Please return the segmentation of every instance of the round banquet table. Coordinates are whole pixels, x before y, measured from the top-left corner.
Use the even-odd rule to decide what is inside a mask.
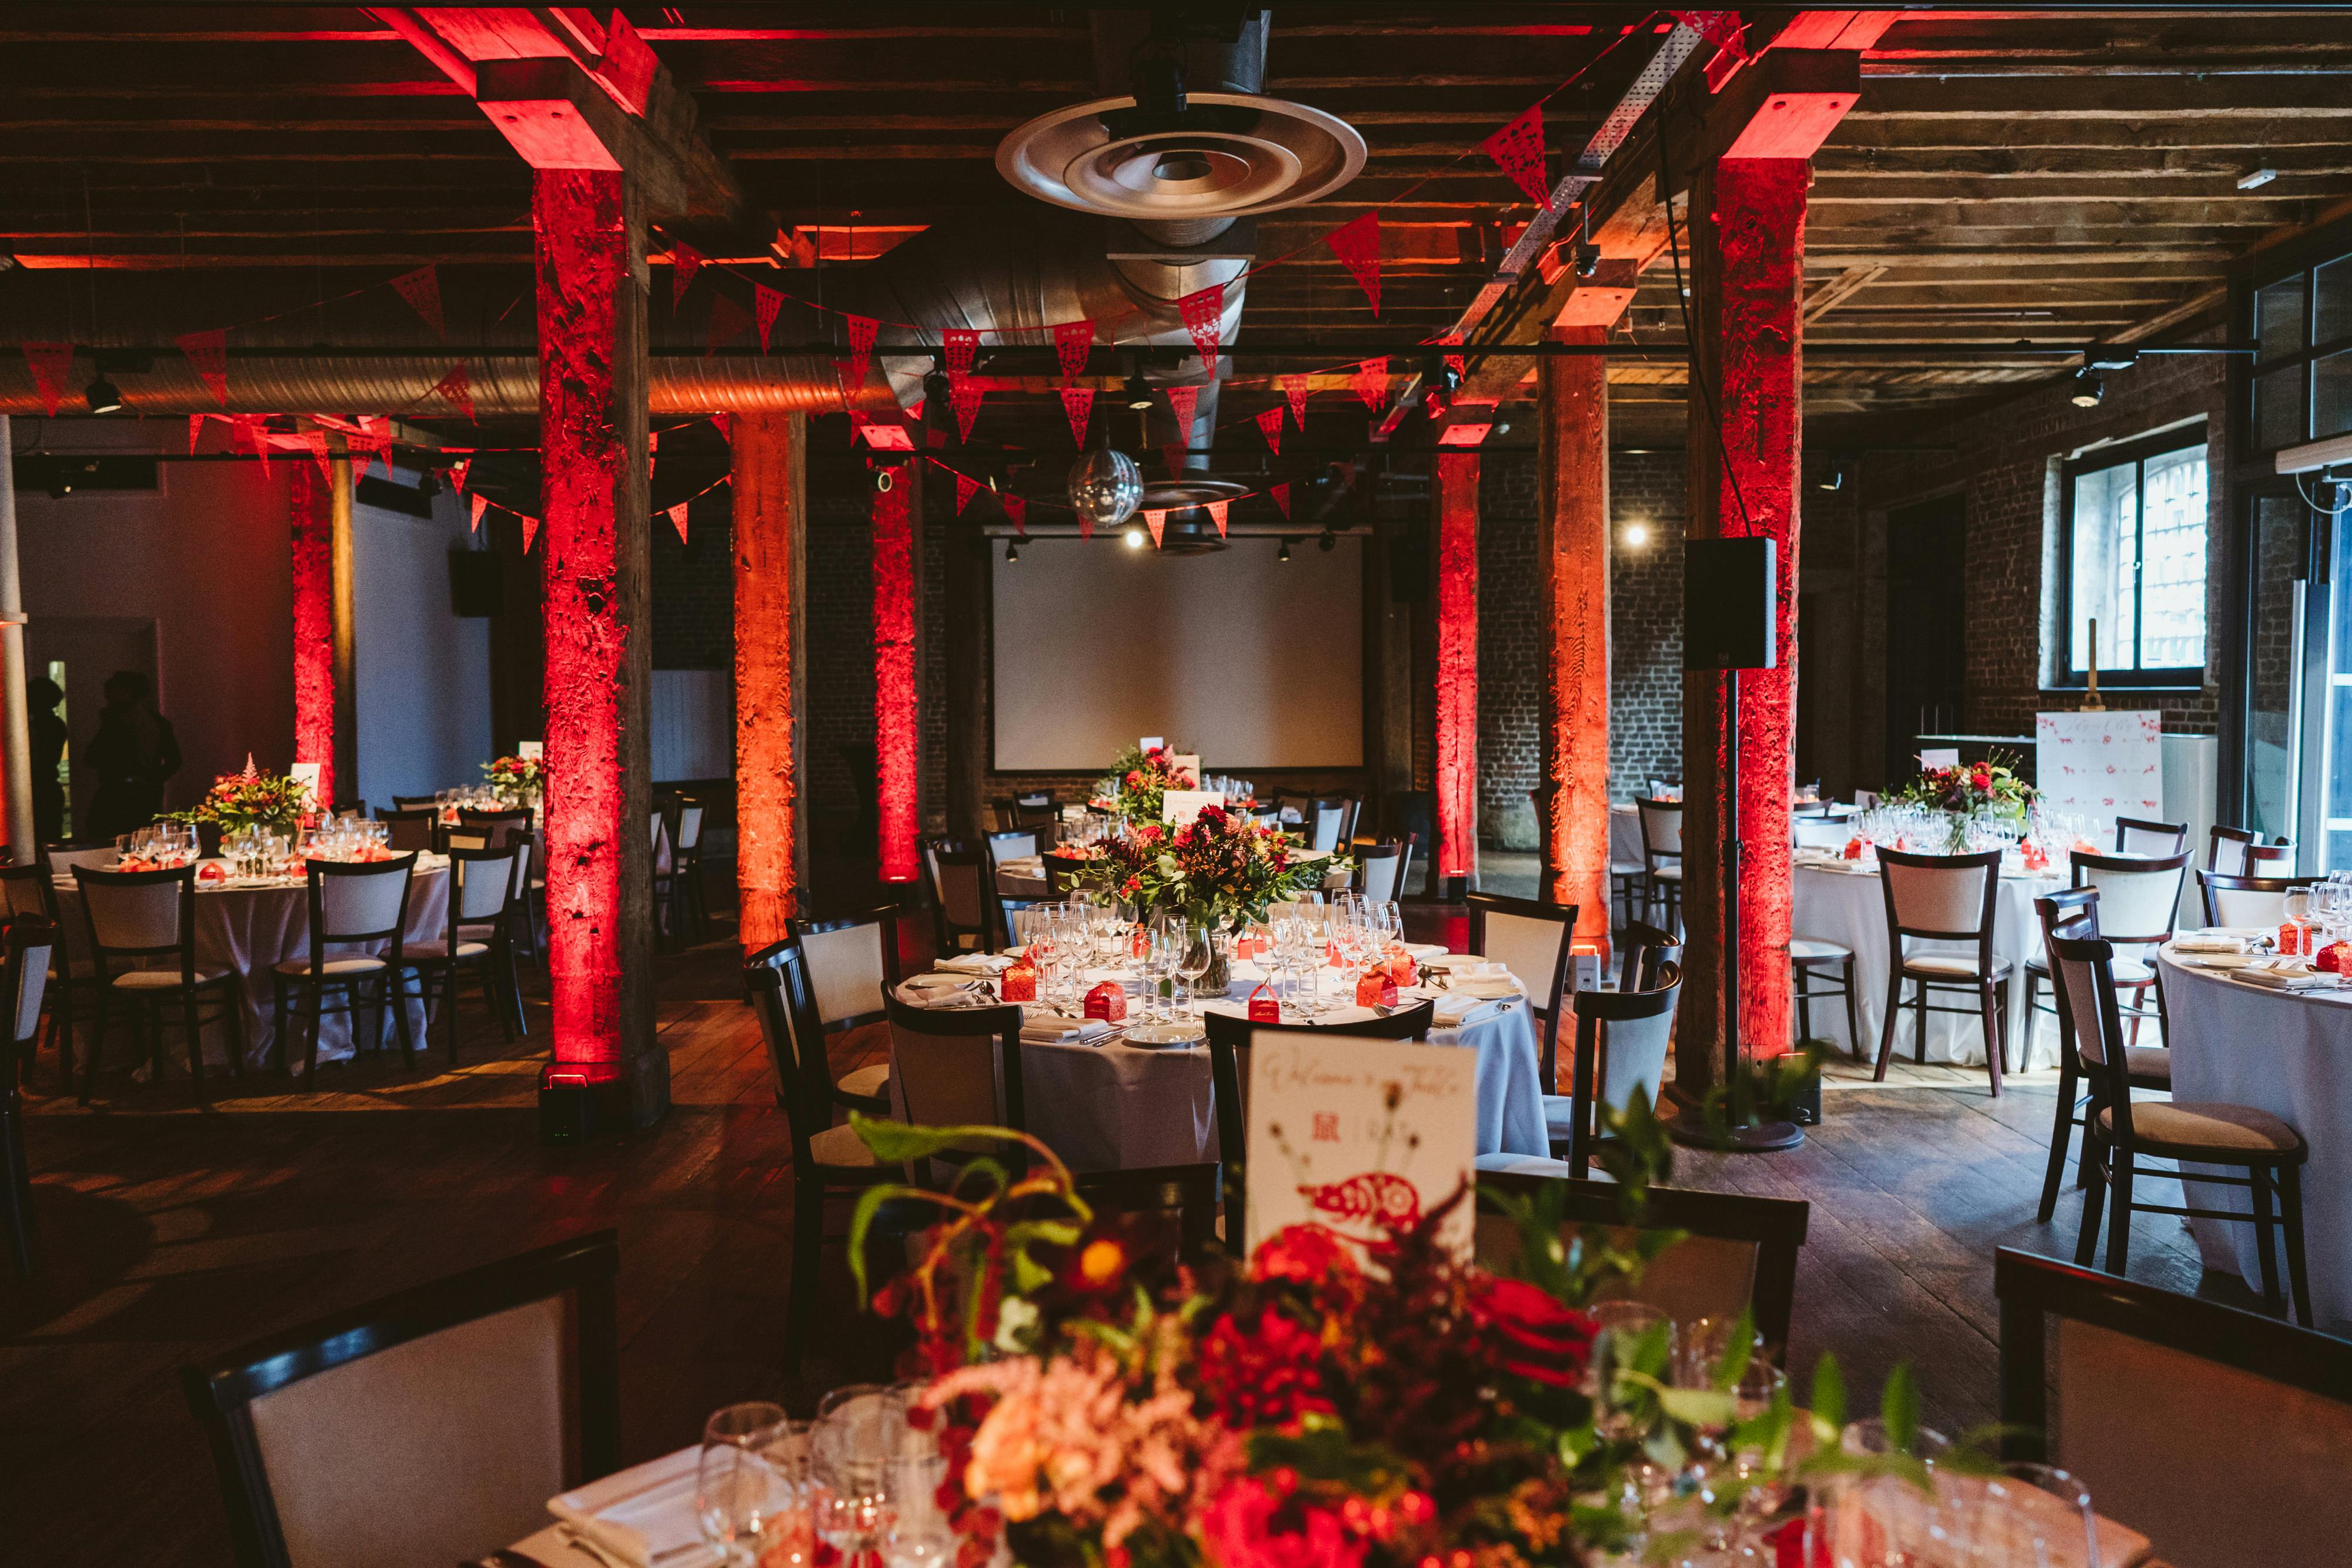
[[[1874,863],[1801,857],[1795,862],[1792,893],[1792,935],[1836,943],[1854,951],[1863,1055],[1874,1061],[1883,1026],[1891,964],[1884,889]],[[2032,899],[2063,884],[2063,880],[2042,873],[2004,874],[1995,901],[1994,956],[2011,964],[2008,1018],[2012,1071],[2055,1064],[2056,1030],[2035,1031],[2025,1010],[2025,964],[2040,955],[2039,925]],[[1986,1060],[1982,1027],[1973,1014],[1929,1012],[1927,1059],[1932,1062],[1980,1066]],[[1811,1021],[1814,1038],[1850,1047],[1843,1000],[1814,1001]],[[1898,1060],[1912,1061],[1914,1027],[1907,1006],[1896,1025],[1895,1053]],[[1912,950],[1970,950],[1970,944],[1914,942]],[[1966,993],[1946,993],[1930,998],[1934,1006],[1966,1006]],[[1835,970],[1819,971],[1833,982]]]
[[[281,960],[309,958],[310,938],[307,882],[286,878],[263,885],[225,887],[198,881],[195,900],[195,962],[199,968],[231,968],[240,974],[247,1063],[267,1066],[274,1041],[272,967]],[[445,937],[448,884],[446,858],[423,855],[411,883],[405,940],[433,942]],[[57,882],[58,914],[68,957],[79,966],[89,960],[89,928],[79,890],[69,875]],[[343,1060],[353,1055],[352,1014],[329,1014],[321,1020],[319,1056],[321,1061]],[[411,996],[406,1001],[413,1040],[424,1046],[432,998]],[[226,1030],[215,1027],[205,1030],[206,1062],[226,1063]],[[110,1043],[129,1050],[133,1036],[126,1025],[110,1026]],[[77,1023],[78,1045],[89,1048],[91,1023]],[[299,1043],[300,1023],[290,1020],[289,1054]]]
[[[2246,1105],[2274,1114],[2300,1132],[2311,1150],[2302,1176],[2307,1270],[2315,1320],[2323,1326],[2352,1322],[2352,989],[2285,993],[2236,979],[2222,971],[2185,964],[2168,947],[2159,954],[2175,1099]],[[2237,1274],[2258,1290],[2261,1276],[2252,1223],[2192,1218],[2189,1227],[2207,1267]],[[2188,1205],[2251,1215],[2248,1188],[2189,1182]]]
[[[1119,1169],[1217,1161],[1219,1150],[1207,1045],[1139,1048],[1115,1037],[1098,1043],[1024,1041],[1022,1058],[1027,1127],[1076,1170]],[[1525,999],[1477,1009],[1462,1028],[1433,1027],[1427,1043],[1476,1051],[1477,1154],[1549,1155],[1539,1075],[1538,1042]],[[1243,999],[1263,977],[1253,964],[1236,963],[1228,1000],[1207,1002],[1210,1008],[1237,1014],[1246,1011]],[[1318,1025],[1344,1034],[1348,1019],[1373,1016],[1352,1008],[1321,1015]],[[906,1109],[893,1075],[893,1112],[903,1116]],[[921,992],[904,987],[900,998],[920,1006]]]

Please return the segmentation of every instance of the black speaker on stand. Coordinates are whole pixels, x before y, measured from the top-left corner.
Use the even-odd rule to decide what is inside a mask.
[[[1739,895],[1742,869],[1738,801],[1740,671],[1776,668],[1777,541],[1768,538],[1742,537],[1688,540],[1685,559],[1685,670],[1723,672],[1725,677],[1723,799],[1727,803],[1722,870],[1724,946],[1724,1070],[1727,1085],[1742,1071],[1739,1046]],[[1685,1105],[1667,1125],[1679,1143],[1702,1146],[1728,1146],[1739,1152],[1768,1152],[1801,1145],[1803,1131],[1794,1122],[1772,1122],[1720,1130],[1706,1129],[1696,1107]]]

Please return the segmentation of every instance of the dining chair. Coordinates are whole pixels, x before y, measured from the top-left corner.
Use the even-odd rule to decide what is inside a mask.
[[[1670,794],[1678,796],[1682,783],[1681,776],[1646,776],[1644,781],[1650,799],[1665,800]]]
[[[396,808],[379,812],[377,819],[388,824],[386,845],[394,852],[433,852],[441,841],[441,826],[438,810],[428,802],[424,808]]]
[[[481,834],[485,841],[482,848],[501,849],[517,838],[527,838],[532,830],[532,813],[527,810],[481,809],[462,806],[458,810],[459,825]]]
[[[1664,965],[1656,988],[1631,992],[1601,989],[1573,992],[1571,1002],[1576,1019],[1570,1095],[1544,1092],[1543,1100],[1548,1138],[1555,1159],[1564,1155],[1575,1176],[1585,1177],[1601,1137],[1598,1118],[1602,1108],[1619,1108],[1636,1093],[1654,1107],[1663,1083],[1681,977],[1678,965]],[[1548,1056],[1543,1064],[1545,1084],[1555,1082],[1556,1064]]]
[[[2352,1451],[2352,1342],[2223,1304],[2003,1247],[1995,1250],[1994,1288],[1999,1308],[2001,1458],[2063,1468],[2090,1492],[2099,1514],[2147,1537],[2176,1568],[2233,1568],[2245,1564],[2340,1562],[2352,1531],[2352,1495],[2343,1484],[2345,1453]]]
[[[1314,800],[1309,819],[1308,849],[1336,853],[1349,841],[1356,803],[1348,797],[1318,797]]]
[[[867,1187],[902,1180],[902,1167],[879,1160],[849,1125],[835,1125],[835,1089],[824,1040],[820,1009],[803,948],[790,937],[759,949],[742,964],[747,993],[771,1055],[776,1102],[784,1113],[792,1145],[793,1249],[786,1306],[784,1367],[796,1373],[804,1347],[810,1309],[816,1294],[824,1239],[824,1201],[830,1197],[855,1197]]]
[[[683,946],[684,924],[678,905],[675,830],[671,821],[675,802],[664,801],[648,811],[651,871],[651,900],[656,944],[672,952]]]
[[[2201,871],[2197,873],[2206,926],[2275,930],[2284,920],[2284,900],[2288,892],[2307,888],[2326,879],[2320,876],[2232,876]]]
[[[440,800],[439,795],[403,795],[395,793],[391,798],[395,809],[407,810],[436,808]]]
[[[121,872],[75,865],[73,872],[83,906],[95,1003],[79,1103],[88,1104],[103,1053],[109,1017],[118,1003],[129,1012],[137,1040],[143,1038],[159,1078],[162,1067],[162,1034],[167,1009],[176,1004],[186,1038],[193,1090],[198,1104],[206,1103],[201,1033],[206,1001],[214,1003],[213,1019],[227,1025],[231,1076],[242,1076],[244,1049],[241,988],[237,973],[228,967],[199,966],[195,958],[195,866],[142,872]],[[169,967],[148,967],[142,960],[170,959]],[[117,960],[131,961],[118,973]]]
[[[1732,1320],[1748,1310],[1769,1361],[1784,1365],[1801,1251],[1809,1231],[1809,1201],[1654,1186],[1646,1193],[1642,1228],[1679,1234],[1633,1279],[1614,1281],[1599,1291],[1598,1299],[1633,1300],[1657,1308],[1678,1322]],[[1517,1225],[1495,1201],[1498,1196],[1561,1201],[1563,1240],[1589,1228],[1605,1228],[1621,1246],[1638,1234],[1623,1218],[1624,1188],[1612,1182],[1532,1173],[1480,1170],[1476,1177],[1475,1260],[1490,1270],[1506,1273],[1516,1261],[1522,1239]]]
[[[77,992],[74,981],[89,979],[91,970],[88,958],[74,959],[61,941],[51,951],[45,991],[48,1018],[48,1044],[58,1054],[58,1081],[61,1091],[71,1088],[74,1054],[73,1027],[79,1004],[87,1005],[88,989]],[[53,873],[47,865],[37,862],[0,865],[0,912],[10,921],[34,916],[62,929]],[[37,1061],[37,1041],[25,1046],[24,1069],[28,1077]]]
[[[402,942],[399,947],[398,1005],[404,1019],[408,978],[416,977],[420,998],[429,997],[436,981],[441,988],[441,1009],[446,1021],[447,1059],[452,1067],[458,1065],[460,1047],[457,1000],[461,975],[471,974],[478,979],[483,1004],[494,1016],[508,1043],[516,1040],[515,1019],[520,1010],[501,991],[501,980],[510,988],[514,982],[510,940],[507,936],[516,862],[521,845],[499,849],[449,849],[446,875],[448,885],[444,936],[438,941]]]
[[[1484,893],[1467,894],[1469,955],[1502,962],[1527,989],[1531,1010],[1539,1026],[1538,1046],[1546,1093],[1558,1087],[1553,1075],[1562,998],[1567,988],[1573,933],[1579,912],[1577,906]]]
[[[1032,792],[1015,798],[1013,821],[1008,826],[1017,830],[1026,830],[1037,834],[1042,847],[1050,847],[1058,841],[1060,808],[1049,793]]]
[[[2155,961],[2157,949],[2172,939],[2191,858],[2186,851],[2163,856],[2106,855],[2076,850],[2069,855],[2072,886],[2098,890],[2099,934],[2117,947],[2131,950],[2118,956],[2114,967],[2117,984],[2133,998],[2122,1009],[2130,1022],[2131,1044],[2137,1046],[2142,1018],[2155,1016],[2161,1032],[2165,1027],[2162,989]],[[2032,1019],[2038,982],[2048,976],[2046,950],[2026,965],[2027,1017]],[[2147,998],[2152,989],[2155,1000],[2152,1009]]]
[[[1280,815],[1280,808],[1269,805],[1251,809],[1246,814],[1255,826],[1280,831],[1284,828]]]
[[[546,1526],[546,1500],[618,1468],[617,1232],[604,1228],[435,1281],[265,1338],[180,1371],[184,1392],[210,1444],[239,1568],[402,1568],[468,1561]]]
[[[2011,966],[1992,952],[2001,851],[1941,856],[1881,849],[1878,853],[1887,924],[1890,961],[1889,994],[1873,1082],[1885,1080],[1906,981],[1916,987],[1916,1061],[1926,1061],[1927,1015],[1931,1011],[1977,1016],[1982,1024],[1990,1094],[1999,1098],[2007,1044],[2006,1002]],[[1906,950],[1906,939],[1975,943],[1975,953]],[[1932,1006],[1930,992],[1960,992],[1973,997],[1975,1007]]]
[[[2247,873],[2247,848],[2263,841],[2259,832],[2232,826],[2215,824],[2209,830],[2209,842],[2203,870],[2228,875],[2242,875]]]
[[[2273,844],[2256,844],[2246,846],[2245,860],[2248,875],[2294,875],[2295,849],[2294,843],[2284,841]]]
[[[1245,1249],[1247,1203],[1245,1158],[1251,1042],[1257,1034],[1309,1033],[1327,1037],[1425,1041],[1434,1021],[1434,998],[1388,1015],[1328,1026],[1254,1022],[1243,1015],[1218,1010],[1204,1011],[1202,1018],[1211,1055],[1213,1110],[1218,1133],[1223,1194],[1223,1234],[1228,1252],[1242,1257]]]
[[[414,1067],[414,1042],[400,975],[409,900],[416,858],[414,852],[374,862],[308,862],[309,956],[284,960],[273,965],[275,1048],[281,1071],[286,1068],[289,1020],[298,1013],[307,1026],[303,1088],[314,1091],[318,1048],[324,1015],[334,1011],[350,1015],[356,1055],[362,1008],[390,1009],[404,1063]],[[383,951],[329,955],[330,946],[373,947],[381,943]],[[372,983],[377,993],[372,1002],[366,995]]]
[[[1640,862],[1617,861],[1612,855],[1609,870],[1612,930],[1635,920],[1633,901],[1640,887],[1644,867]],[[1549,782],[1528,791],[1539,824],[1549,819],[1550,800],[1557,792],[1558,786]],[[1623,912],[1623,921],[1617,918],[1621,907]],[[1613,846],[1613,830],[1610,837]]]
[[[1418,836],[1409,833],[1404,841],[1372,844],[1356,844],[1352,849],[1358,891],[1365,898],[1378,904],[1396,901],[1402,887]]]
[[[992,798],[991,812],[995,831],[1016,831],[1021,825],[1016,800],[1011,798]]]
[[[1822,851],[1842,851],[1852,836],[1849,818],[1828,815],[1825,811],[1792,816],[1792,841],[1795,848]]]
[[[1684,873],[1681,802],[1646,798],[1635,800],[1643,849],[1642,885],[1643,919],[1649,922],[1654,910],[1668,929],[1681,928],[1680,905]]]
[[[44,847],[43,857],[49,866],[53,876],[69,876],[75,868],[109,869],[120,864],[121,852],[110,845],[95,846],[68,843],[54,843]]]
[[[1684,944],[1680,936],[1635,921],[1623,930],[1619,945],[1620,965],[1616,988],[1626,991],[1657,989],[1666,965],[1679,962]]]
[[[707,938],[710,927],[701,852],[708,809],[698,797],[680,795],[675,797],[675,827],[673,841],[673,896],[684,915],[686,926],[697,941]]]
[[[2075,1262],[2087,1267],[2095,1256],[2104,1205],[2108,1216],[2107,1272],[2123,1275],[2128,1263],[2130,1216],[2135,1211],[2243,1222],[2250,1218],[2234,1210],[2150,1204],[2133,1196],[2140,1160],[2153,1158],[2185,1166],[2244,1167],[2243,1177],[2200,1170],[2197,1184],[2246,1187],[2250,1192],[2263,1297],[2274,1308],[2280,1303],[2273,1229],[2284,1230],[2289,1291],[2297,1320],[2312,1324],[2305,1257],[2301,1173],[2309,1150],[2302,1135],[2285,1122],[2255,1107],[2210,1102],[2132,1101],[2126,1043],[2115,995],[2112,944],[2078,925],[2063,928],[2049,941],[2053,975],[2065,988],[2077,1053],[2100,1101],[2085,1129],[2084,1158],[2091,1166]]]
[[[536,834],[525,834],[511,841],[516,851],[515,878],[510,901],[510,917],[505,927],[511,954],[528,949],[535,965],[544,971],[547,949],[541,928],[544,883],[543,875],[535,868]],[[519,977],[511,988],[511,998],[516,1008],[518,1033],[529,1034],[522,1010]],[[476,939],[488,939],[485,933],[467,933]]]
[[[18,1278],[31,1279],[37,1266],[29,1168],[23,1129],[21,1079],[37,1043],[43,998],[52,964],[62,946],[57,925],[39,915],[14,915],[6,928],[5,965],[0,965],[0,1000],[6,1006],[10,1049],[0,1061],[0,1209],[4,1209],[12,1261]]]
[[[2116,821],[2116,852],[2123,854],[2165,857],[2182,853],[2188,850],[2189,824],[2117,817]]]
[[[1855,1060],[1866,1060],[1866,1048],[1860,1032],[1856,958],[1852,948],[1825,938],[1795,936],[1790,941],[1793,998],[1800,1041],[1814,1040],[1811,1019],[1812,1004],[1843,998],[1851,1052]],[[1828,980],[1827,972],[1834,970],[1835,981]]]
[[[858,1055],[879,1050],[882,1059],[834,1079],[828,1074],[830,1102],[877,1115],[889,1114],[889,1040],[885,1019],[883,996],[903,979],[898,952],[898,907],[886,904],[853,916],[823,921],[791,918],[785,922],[785,941],[798,943],[804,956],[810,991],[816,1010],[806,1021],[831,1050],[834,1037],[840,1035],[845,1054]],[[854,1034],[865,1037],[854,1044],[846,1038]]]
[[[992,862],[998,865],[1008,860],[1030,858],[1039,854],[1040,849],[1036,833],[1031,830],[1017,829],[990,832],[985,837]]]
[[[929,838],[924,841],[925,860],[931,884],[937,954],[943,956],[960,952],[990,950],[994,919],[991,912],[993,897],[992,873],[985,849],[949,839]]]
[[[919,1007],[886,991],[883,1000],[892,1045],[891,1074],[911,1124],[929,1126],[991,1126],[1026,1131],[1020,1036],[1024,1011],[1017,1003],[965,1009]],[[1022,1146],[978,1140],[959,1144],[932,1156],[928,1169],[909,1161],[906,1177],[921,1185],[953,1186],[953,1172],[940,1173],[939,1166],[959,1166],[976,1155],[987,1155],[1017,1169],[1026,1165]]]

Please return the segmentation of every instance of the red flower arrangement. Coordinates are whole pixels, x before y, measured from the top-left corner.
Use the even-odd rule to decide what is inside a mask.
[[[1084,883],[1117,900],[1170,911],[1217,927],[1264,918],[1269,904],[1297,895],[1320,883],[1320,867],[1294,860],[1291,839],[1280,831],[1210,805],[1193,821],[1173,830],[1156,822],[1144,823],[1103,846],[1103,852],[1083,874]]]

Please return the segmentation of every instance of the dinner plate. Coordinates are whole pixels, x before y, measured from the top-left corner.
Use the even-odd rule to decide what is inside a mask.
[[[2177,952],[2173,954],[2173,962],[2186,967],[2222,970],[2239,969],[2263,959],[2264,956],[2246,953],[2206,952]]]
[[[1127,1044],[1141,1048],[1153,1048],[1196,1044],[1205,1039],[1204,1027],[1197,1020],[1131,1026],[1125,1033]]]

